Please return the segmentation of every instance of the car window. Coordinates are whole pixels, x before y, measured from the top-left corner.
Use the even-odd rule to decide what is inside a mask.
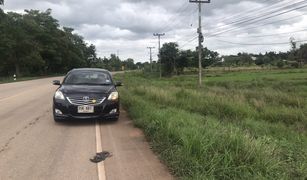
[[[108,85],[112,84],[111,78],[109,74],[103,72],[91,71],[82,71],[78,72],[73,72],[68,75],[65,79],[64,84],[83,85],[83,84],[90,85]]]

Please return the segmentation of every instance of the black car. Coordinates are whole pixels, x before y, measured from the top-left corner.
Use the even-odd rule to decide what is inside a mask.
[[[74,69],[67,73],[62,83],[58,80],[53,81],[53,85],[57,85],[61,86],[57,89],[53,98],[53,115],[56,122],[66,119],[107,119],[118,120],[120,112],[119,107],[119,95],[116,86],[122,86],[120,82],[115,83],[110,72],[106,70],[101,69],[87,68],[81,69]]]

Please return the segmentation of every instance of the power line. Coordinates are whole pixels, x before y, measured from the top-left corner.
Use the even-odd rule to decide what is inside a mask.
[[[181,48],[185,46],[190,43],[190,42],[195,40],[197,38],[193,37],[193,39],[186,41],[188,42],[183,45],[182,46]],[[276,6],[276,4],[273,4],[274,5]],[[286,2],[281,2],[284,3]],[[257,8],[256,7],[256,9],[257,9]],[[255,9],[254,8],[254,10],[255,10]],[[251,13],[251,12],[250,11],[250,13]],[[179,39],[179,41],[180,41],[180,40]],[[177,40],[177,42],[178,42],[178,41]],[[271,4],[271,5],[272,5],[272,4]]]
[[[278,16],[291,12],[297,10],[307,7],[307,4],[302,5],[304,6],[297,7],[293,9],[288,10],[284,12],[281,12],[277,14],[269,16],[264,18],[260,18],[260,19],[255,18],[251,20],[247,20],[243,22],[236,24],[237,25],[244,24],[245,22],[249,22],[249,24],[257,22],[268,19]],[[226,30],[211,34],[208,35],[210,36],[217,36],[217,35],[232,31],[237,29],[241,27],[237,27],[230,29]]]
[[[270,15],[278,12],[284,9],[290,8],[292,6],[299,5],[299,4],[304,2],[305,1],[295,2],[292,4],[284,6],[285,3],[289,3],[285,1],[281,1],[281,2],[276,4],[272,4],[268,6],[265,8],[261,8],[261,10],[256,12],[258,13],[254,16],[255,15],[253,11],[252,11],[246,14],[252,14],[250,15],[249,15],[237,18],[238,19],[233,19],[232,21],[228,23],[215,28],[216,29],[221,28],[227,26],[234,25],[240,23],[244,23],[244,21],[250,21],[254,19],[261,18],[261,17]],[[275,8],[271,8],[271,6],[276,6]]]
[[[272,15],[275,13],[277,13],[284,10],[287,10],[287,7],[290,7],[296,4],[297,2],[296,2],[293,4],[289,5],[289,4],[285,6],[284,5],[280,6],[280,5],[274,9],[267,9],[269,10],[268,12],[266,8],[264,12],[263,11],[259,11],[264,13],[258,13],[254,16],[247,16],[241,17],[227,24],[223,25],[222,26],[237,25],[243,24],[247,22],[258,20],[260,19],[261,20],[267,16]],[[220,26],[217,27],[213,29],[216,33],[217,29],[219,32],[224,31],[224,30],[218,30],[221,26]],[[229,27],[227,30],[231,29],[233,27]],[[302,1],[301,1],[298,3],[302,3]],[[286,2],[281,2],[284,3]],[[209,32],[208,34],[210,34]],[[213,34],[212,32],[211,34]]]
[[[301,14],[303,15],[300,15],[284,19],[280,20],[267,23],[266,23],[262,25],[261,26],[268,25],[269,24],[273,24],[277,22],[280,22],[289,20],[295,18],[300,17],[305,14]],[[194,37],[194,38],[188,41],[188,42],[181,46],[181,48],[182,48],[190,43],[196,39],[198,37]],[[256,36],[254,37],[258,37],[273,36],[277,34],[265,34],[267,35],[263,35]],[[297,32],[302,32],[306,30],[307,29],[303,29],[303,30],[296,31],[283,33],[279,33],[279,34],[283,34]],[[261,27],[259,26],[261,25],[258,25],[254,27],[245,28],[247,29],[251,29]],[[222,37],[224,36],[220,36],[216,35],[217,36],[211,36],[211,38],[214,37]],[[239,29],[237,30],[241,30],[243,29]]]
[[[167,22],[162,25],[159,29],[160,29],[160,32],[165,32],[165,28],[166,29],[170,27],[170,22],[172,23],[177,20],[178,20],[178,12],[179,14],[179,15],[183,13],[181,12],[185,12],[188,8],[188,5],[185,1],[175,12],[177,13],[175,13],[169,18]]]
[[[197,36],[194,37],[186,42],[186,43],[179,47],[181,49],[187,45],[194,41],[199,37]]]
[[[235,37],[238,38],[247,38],[262,37],[267,37],[279,35],[287,34],[287,35],[292,33],[303,32],[307,31],[307,29],[304,29],[295,31],[280,33],[270,34],[258,35],[254,35],[250,36],[250,35],[242,37]],[[230,37],[228,36],[215,36],[218,37]]]
[[[220,21],[216,20],[220,23],[218,24],[225,23],[223,24],[218,26],[213,29],[218,29],[222,28],[226,26],[229,26],[229,24],[235,22],[233,21],[238,21],[243,19],[252,18],[250,17],[255,17],[255,14],[260,14],[269,10],[272,10],[272,7],[277,6],[277,7],[281,5],[281,4],[285,2],[274,3],[273,1],[273,3],[268,5],[269,6],[254,9],[248,10],[238,14],[238,15],[230,19],[226,21]],[[230,22],[228,21],[230,20]]]
[[[256,26],[248,27],[247,28],[243,27],[241,29],[237,29],[233,31],[237,31],[248,30],[258,28],[263,26],[275,24],[281,22],[287,21],[298,17],[302,17],[303,15],[307,15],[307,13],[299,15],[284,19],[270,22],[262,24],[256,24]],[[215,36],[213,37],[222,37],[224,36],[217,35]],[[211,37],[206,37],[209,38]]]
[[[179,13],[177,17],[176,15],[176,19],[170,20],[168,22],[167,26],[165,26],[165,28],[160,31],[165,32],[169,32],[169,31],[174,29],[175,25],[176,27],[177,25],[182,23],[181,18],[178,18],[179,15],[180,16],[187,16],[195,14],[195,10],[194,9],[190,9],[190,11],[186,11],[188,10],[188,5],[187,8],[181,13]]]
[[[220,25],[214,28],[216,30],[225,26],[229,26],[229,25],[237,23],[241,21],[247,20],[251,20],[253,18],[259,18],[264,16],[273,14],[275,10],[281,11],[289,6],[289,4],[284,5],[286,4],[284,3],[290,3],[285,0],[283,0],[279,2],[274,4],[274,3],[269,5],[264,8],[260,8],[260,10],[255,12],[256,11],[251,11],[247,13],[243,13],[237,18],[233,18],[232,17],[231,22],[223,21],[219,23],[221,23],[225,22],[227,24]],[[293,3],[298,3],[296,2],[295,2]],[[290,5],[293,6],[293,4]]]
[[[274,45],[279,45],[286,44],[290,44],[290,42],[284,42],[268,43],[245,43],[233,42],[217,39],[216,40],[218,41],[230,44],[240,45],[251,46],[256,46],[261,45],[259,46]],[[303,42],[307,42],[307,40],[301,40],[297,41],[294,42],[298,43]]]
[[[292,9],[285,12],[284,12],[274,15],[264,18],[259,19],[255,21],[250,22],[246,25],[251,25],[257,22],[261,22],[260,21],[269,19],[277,16],[291,12],[295,10],[300,9],[306,7],[307,7],[307,5],[303,5],[305,6],[302,6],[298,8]],[[240,30],[242,27],[242,26],[238,26],[240,27],[236,27],[224,30],[225,31],[220,31],[216,33],[211,34],[210,36],[216,36],[220,34],[223,34],[227,32],[231,32],[235,30],[239,30],[238,29]],[[243,29],[247,29],[248,28],[244,28],[244,26]],[[242,24],[241,22],[240,24]]]
[[[272,4],[269,6],[276,6],[276,9],[275,9],[265,12],[262,10],[263,11],[260,11],[265,13],[260,14],[258,13],[256,17],[250,18],[247,21],[245,18],[244,22],[240,22],[240,24],[246,23],[250,24],[251,22],[249,21],[252,21],[252,23],[259,22],[263,20],[265,20],[291,12],[296,10],[301,9],[307,6],[304,1],[299,1],[301,2],[297,2],[290,4],[292,5],[281,6],[277,7],[276,4]],[[297,17],[301,17],[303,15],[300,15],[296,16],[280,20],[267,23],[265,23],[261,26],[265,25],[272,24],[276,22],[280,22],[289,20]],[[189,44],[197,39],[197,37],[193,37],[193,38],[189,40],[181,46],[179,47],[182,48]],[[251,37],[264,37],[273,36],[277,34],[264,34],[266,35],[262,35],[248,36]],[[242,27],[238,27],[236,28],[228,29],[227,32],[238,30],[242,30]],[[303,31],[307,29],[305,29],[303,30],[295,31],[291,32],[279,33],[280,34],[286,34],[298,32],[302,32]],[[219,36],[216,34],[214,34],[209,37],[226,37],[224,36]],[[258,24],[258,26],[246,28],[249,29],[256,28],[260,26]],[[280,5],[286,2],[284,1],[283,1],[279,3]],[[217,32],[220,34],[227,33],[225,32]],[[274,15],[269,14],[271,13],[274,13]],[[288,8],[291,7],[291,9],[285,9]],[[296,8],[297,5],[301,5],[297,7]],[[262,17],[264,16],[269,16],[267,17]],[[255,10],[258,8],[254,9]]]
[[[250,13],[256,11],[264,9],[262,8],[264,7],[257,8],[259,7],[253,9],[249,9],[245,11],[238,13],[235,14],[231,16],[221,18],[216,20],[216,21],[227,22],[227,20],[233,20],[233,18],[240,17],[243,15],[250,14]],[[273,0],[262,0],[264,1],[268,1],[273,3],[268,5],[270,6],[275,5]],[[266,9],[268,7],[267,5]],[[279,1],[281,0],[276,0]]]

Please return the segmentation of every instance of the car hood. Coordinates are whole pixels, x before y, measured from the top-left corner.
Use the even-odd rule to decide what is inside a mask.
[[[111,92],[116,90],[115,87],[116,86],[111,85],[107,86],[103,86],[99,85],[100,86],[90,85],[63,85],[58,89],[61,91],[65,94],[67,95],[70,94],[108,94]]]

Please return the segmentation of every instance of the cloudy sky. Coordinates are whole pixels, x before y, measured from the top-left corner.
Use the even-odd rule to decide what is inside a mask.
[[[153,33],[166,33],[161,42],[178,42],[180,49],[194,49],[197,45],[197,35],[196,31],[198,24],[198,10],[197,4],[188,2],[188,0],[84,0],[80,1],[72,0],[5,0],[4,10],[8,11],[23,12],[24,9],[37,9],[43,11],[51,7],[52,11],[52,15],[59,20],[61,26],[66,26],[74,28],[75,32],[83,36],[88,43],[96,44],[98,56],[108,56],[112,53],[118,53],[121,59],[125,59],[129,57],[133,58],[137,61],[144,62],[149,60],[149,50],[145,47],[152,46],[157,47],[154,51],[154,59],[157,59],[157,51],[158,43],[157,38],[153,36]],[[269,51],[287,51],[290,47],[288,43],[290,37],[294,37],[296,41],[302,41],[307,40],[307,0],[211,0],[211,4],[203,4],[202,20],[205,37],[205,46],[222,54],[235,54],[239,52],[246,52],[255,53]]]

